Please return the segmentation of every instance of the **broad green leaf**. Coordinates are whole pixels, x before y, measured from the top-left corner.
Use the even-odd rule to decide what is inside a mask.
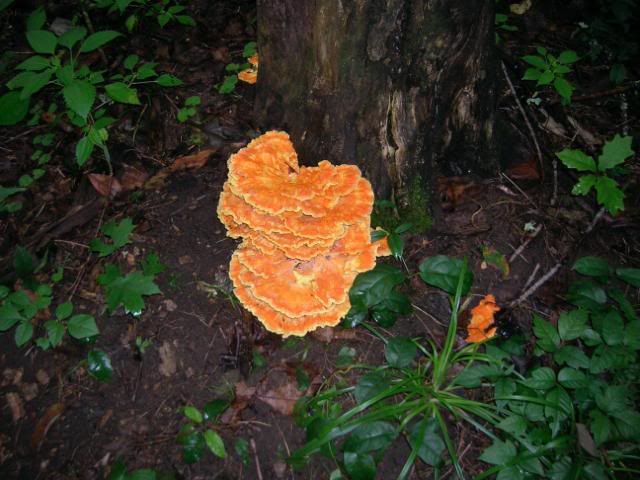
[[[572,478],[571,473],[575,470],[572,461],[569,457],[564,457],[552,464],[550,469],[548,472],[548,476],[549,480],[568,480]]]
[[[344,466],[347,473],[349,474],[349,478],[353,480],[372,480],[375,478],[376,470],[376,465],[370,454],[361,454],[353,452],[344,452]]]
[[[115,82],[105,86],[105,90],[108,95],[115,101],[121,103],[136,105],[140,105],[141,103],[138,97],[136,89],[130,87],[122,82]]]
[[[185,106],[195,106],[200,105],[201,101],[201,98],[198,96],[189,96],[185,101]]]
[[[596,395],[596,403],[602,411],[610,415],[614,416],[627,409],[632,401],[629,395],[629,392],[627,387],[623,385],[608,385],[603,391]]]
[[[583,388],[587,386],[588,382],[588,378],[582,371],[567,367],[565,367],[558,372],[558,383],[559,383],[566,388],[573,389]]]
[[[0,126],[5,126],[14,125],[24,119],[29,110],[30,98],[22,99],[19,91],[13,91],[5,94],[0,97]]]
[[[0,185],[0,202],[4,201],[11,196],[24,191],[26,190],[23,188],[14,187],[10,188],[2,187]],[[1,289],[3,287],[1,286],[0,286]]]
[[[83,166],[92,154],[95,145],[87,136],[83,136],[78,142],[75,149],[76,159],[78,166]]]
[[[432,417],[429,418],[423,417],[423,419],[411,427],[409,434],[409,443],[411,447],[426,464],[433,466],[439,466],[442,462],[441,455],[445,448],[445,444],[441,436],[439,427],[436,419]]]
[[[548,64],[545,59],[539,56],[533,55],[527,55],[522,57],[522,61],[523,60],[533,66],[543,71],[547,69],[548,65]]]
[[[501,410],[508,402],[507,397],[508,397],[516,392],[517,388],[516,381],[512,378],[505,378],[504,377],[493,380],[494,388],[494,395],[496,406]]]
[[[610,346],[617,346],[622,344],[624,339],[624,322],[620,314],[615,309],[608,309],[606,313],[602,314],[594,314],[592,317],[592,321],[594,329],[599,332],[606,344]]]
[[[298,366],[295,371],[296,380],[297,384],[297,387],[299,391],[303,392],[307,391],[311,384],[311,380],[307,372],[302,367]]]
[[[371,316],[372,320],[384,328],[388,328],[392,327],[397,319],[397,314],[394,312],[380,305],[376,305],[372,307]]]
[[[590,364],[589,358],[586,355],[580,348],[572,345],[565,345],[556,352],[554,354],[554,360],[560,365],[567,365],[574,368],[581,368],[588,369]]]
[[[343,445],[343,451],[347,452],[364,453],[380,450],[382,450],[391,444],[397,435],[396,428],[391,423],[380,421],[373,421],[375,422],[366,423],[359,426],[352,432]]]
[[[353,285],[350,290],[349,295],[352,305],[362,304],[367,307],[371,307],[379,303],[391,293],[394,287],[405,281],[405,277],[402,271],[396,267],[386,264],[378,264],[373,270],[359,274],[356,278]]]
[[[31,30],[26,33],[27,40],[33,50],[37,53],[50,54],[54,54],[58,41],[55,35],[51,32],[43,30]]]
[[[73,310],[73,304],[70,302],[66,302],[61,304],[56,308],[55,314],[57,319],[59,320],[63,320],[69,317],[71,314]]]
[[[558,331],[561,339],[565,341],[573,340],[582,336],[587,326],[588,314],[585,310],[578,309],[568,312],[562,312],[559,317],[558,322]]]
[[[22,347],[24,345],[32,338],[33,334],[33,326],[30,320],[22,320],[16,328],[14,338],[15,338],[15,342],[18,347]]]
[[[634,287],[640,288],[640,269],[636,268],[616,268],[616,275],[623,281]]]
[[[43,6],[40,6],[30,14],[26,21],[26,31],[37,30],[41,30],[44,25],[46,21],[46,12]]]
[[[496,480],[525,480],[525,475],[522,468],[519,466],[508,466],[510,467],[503,468],[499,471],[496,477]],[[518,5],[517,3],[512,5]]]
[[[72,111],[86,120],[87,117],[90,112],[95,100],[96,94],[96,89],[92,84],[83,80],[78,80],[76,79],[63,88],[63,94],[66,104]]]
[[[472,388],[479,387],[483,378],[486,378],[494,382],[498,378],[504,374],[498,365],[492,364],[479,364],[465,369],[456,376],[453,383],[467,388]]]
[[[385,357],[389,365],[398,368],[404,368],[410,366],[417,353],[417,346],[410,338],[402,337],[395,337],[390,339],[385,346]]]
[[[523,80],[538,81],[542,75],[542,71],[536,68],[528,68],[525,72],[522,78]]]
[[[553,85],[555,89],[558,93],[567,103],[570,102],[574,88],[572,84],[565,79],[558,76],[553,81]]]
[[[231,405],[228,401],[220,399],[217,399],[210,401],[204,406],[203,411],[203,421],[214,421]]]
[[[611,288],[607,290],[607,294],[618,304],[620,310],[624,315],[628,321],[637,321],[639,317],[637,315],[634,307],[621,290],[616,288]]]
[[[135,66],[136,65],[137,65],[140,59],[141,58],[137,55],[135,54],[131,54],[127,56],[123,62],[123,66],[127,69],[129,70],[133,70]]]
[[[162,74],[155,80],[159,85],[165,87],[173,87],[182,85],[184,83],[180,79],[172,75],[168,74]]]
[[[373,371],[361,376],[356,385],[354,393],[357,402],[360,404],[380,394],[390,386],[387,378],[382,373],[375,371]]]
[[[522,416],[513,414],[507,417],[502,420],[496,424],[496,427],[512,435],[517,436],[523,435],[526,432],[528,424],[526,420]]]
[[[137,76],[138,80],[144,80],[158,75],[155,71],[155,68],[158,64],[154,62],[143,63],[138,69]]]
[[[595,160],[580,150],[570,149],[565,149],[555,154],[562,162],[565,166],[578,170],[576,171],[596,172],[597,170]]]
[[[154,276],[165,271],[167,266],[161,263],[159,258],[157,254],[151,253],[144,258],[142,262],[143,273],[148,276]],[[131,225],[135,228],[135,225]]]
[[[594,374],[599,374],[611,369],[616,363],[616,355],[614,350],[610,347],[606,345],[598,345],[591,356],[590,367],[590,372]]]
[[[88,352],[87,359],[88,370],[91,375],[100,381],[109,381],[113,375],[113,371],[110,359],[106,353],[98,349],[94,349]]]
[[[606,293],[603,288],[589,281],[577,281],[570,285],[567,295],[567,300],[576,306],[584,308],[588,310],[595,311],[599,310],[606,303],[607,299]]]
[[[505,256],[494,248],[489,246],[483,245],[482,250],[483,260],[488,264],[492,266],[502,272],[503,276],[506,277],[509,275],[510,269],[509,264]]]
[[[549,352],[554,352],[559,348],[561,340],[559,335],[555,327],[537,315],[534,314],[533,323],[533,331],[537,338],[537,345],[543,350]]]
[[[35,55],[25,60],[15,67],[15,70],[40,71],[50,67],[51,65],[49,59],[38,55]]]
[[[551,426],[552,434],[555,438],[561,427],[560,423],[568,418],[573,410],[573,406],[571,398],[564,389],[563,387],[557,386],[546,393],[545,399],[548,403],[544,408],[545,417],[551,421]]]
[[[616,166],[623,163],[629,157],[633,156],[634,152],[631,147],[632,141],[632,136],[627,136],[621,137],[620,135],[616,134],[613,139],[606,142],[603,148],[602,153],[598,158],[598,170],[603,172]]]
[[[388,243],[391,253],[395,258],[400,259],[403,254],[404,244],[404,240],[399,234],[395,233],[391,233],[388,237]]]
[[[184,415],[192,421],[198,424],[204,423],[203,422],[203,416],[202,414],[196,407],[192,406],[184,406],[183,411]]]
[[[628,346],[634,350],[640,350],[640,320],[632,320],[627,324],[625,328],[624,341],[624,345]]]
[[[598,177],[594,186],[597,193],[597,199],[598,203],[606,208],[611,214],[615,215],[620,211],[624,210],[624,200],[625,194],[619,187],[616,181],[611,178],[604,176]]]
[[[50,320],[45,323],[45,329],[47,332],[47,336],[51,346],[55,347],[61,344],[64,336],[65,331],[65,327],[63,323],[57,320]]]
[[[130,235],[132,233],[136,226],[128,216],[118,223],[111,221],[104,225],[101,230],[102,233],[111,239],[112,243],[108,244],[94,238],[90,243],[91,250],[99,253],[100,258],[109,255],[118,249],[131,242]]]
[[[83,339],[94,336],[99,334],[99,330],[96,324],[93,316],[85,314],[80,314],[72,316],[66,325],[71,336],[77,339]]]
[[[249,446],[248,441],[243,438],[238,438],[234,444],[234,449],[236,453],[240,458],[241,462],[246,466],[250,465]]]
[[[254,55],[257,51],[257,42],[253,41],[246,43],[243,49],[243,57],[248,58]]]
[[[14,269],[18,277],[22,279],[27,279],[31,277],[35,271],[36,267],[36,264],[33,257],[29,251],[29,250],[22,246],[23,245],[18,245],[15,250],[13,264]]]
[[[203,434],[198,431],[193,431],[184,436],[183,451],[183,461],[188,464],[192,464],[197,462],[201,459],[205,452],[206,443]]]
[[[512,461],[517,456],[517,450],[514,444],[508,440],[504,442],[496,438],[491,446],[486,449],[479,458],[481,460],[487,463],[495,465],[504,465]]]
[[[59,45],[66,48],[71,49],[75,46],[76,43],[86,37],[87,31],[84,27],[75,27],[70,29],[60,36],[58,40]]]
[[[222,94],[228,94],[234,91],[235,87],[238,82],[238,78],[237,75],[230,75],[226,76],[222,84],[218,88],[218,92]]]
[[[628,73],[626,68],[623,64],[617,63],[613,65],[612,64],[609,74],[610,79],[614,84],[619,85],[623,83],[628,77]]]
[[[591,410],[590,415],[591,418],[590,429],[594,439],[597,445],[601,445],[609,439],[613,430],[613,425],[609,418],[600,410],[598,408]]]
[[[18,323],[24,319],[22,315],[15,305],[9,302],[5,302],[4,304],[0,305],[0,333],[8,330]]]
[[[146,276],[141,272],[135,271],[123,277],[119,277],[106,285],[106,297],[108,310],[111,314],[122,304],[126,313],[130,313],[137,317],[145,307],[143,296],[161,294],[160,290],[153,280],[153,277]]]
[[[154,470],[150,469],[139,469],[134,471],[127,475],[125,480],[157,480],[157,474]]]
[[[187,15],[177,15],[175,18],[181,25],[193,26],[197,25],[195,21],[191,16]]]
[[[100,31],[91,35],[84,40],[81,46],[79,51],[82,53],[87,53],[97,49],[101,47],[121,35],[121,34],[115,31]]]
[[[538,79],[537,84],[538,85],[547,85],[551,83],[554,79],[554,74],[553,72],[549,70],[545,70],[545,72],[544,70]]]
[[[575,63],[579,59],[575,51],[570,50],[566,50],[562,52],[561,52],[557,59],[559,63],[564,64],[570,64]]]
[[[551,368],[547,367],[541,367],[532,371],[529,377],[522,381],[523,384],[530,388],[537,390],[548,390],[552,388],[556,383],[556,379],[555,372]]]
[[[609,265],[608,261],[604,258],[593,256],[586,256],[579,259],[573,264],[572,269],[583,275],[596,277],[605,279],[613,273],[613,269]]]
[[[463,264],[463,260],[448,257],[443,255],[428,258],[419,265],[420,277],[428,284],[439,288],[454,296],[457,286],[459,277],[462,271]],[[470,270],[466,269],[465,277],[463,281],[462,295],[464,296],[470,290],[473,280],[473,276]]]
[[[223,440],[218,433],[210,429],[209,429],[204,432],[204,438],[207,446],[213,454],[220,458],[226,458],[226,453]]]

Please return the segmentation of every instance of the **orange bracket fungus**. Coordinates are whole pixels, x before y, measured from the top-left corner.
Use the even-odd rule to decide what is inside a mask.
[[[259,62],[258,57],[257,53],[247,59],[251,66],[250,68],[243,70],[238,73],[238,79],[247,83],[251,84],[255,84],[257,80],[258,68]]]
[[[294,148],[286,132],[270,131],[252,141],[249,145],[230,157],[228,161],[228,178],[221,193],[217,212],[230,237],[243,239],[230,261],[230,275],[236,296],[259,320],[269,330],[284,336],[304,334],[319,327],[336,325],[350,308],[348,293],[358,273],[368,271],[375,266],[376,256],[390,254],[386,239],[371,243],[370,220],[374,197],[371,186],[355,165],[335,165],[323,160],[315,167],[300,167]]]
[[[466,339],[467,343],[479,343],[495,336],[497,328],[495,323],[494,316],[496,312],[500,311],[500,307],[496,303],[496,299],[492,294],[488,294],[480,301],[478,305],[471,310],[471,319],[467,328],[468,335]]]

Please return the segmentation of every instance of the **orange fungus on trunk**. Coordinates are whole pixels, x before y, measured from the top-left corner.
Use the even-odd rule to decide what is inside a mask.
[[[374,268],[376,256],[390,254],[385,239],[371,243],[370,217],[374,198],[370,183],[362,177],[359,169],[352,165],[335,166],[324,160],[316,167],[299,167],[296,151],[285,132],[270,131],[252,141],[249,145],[230,157],[228,161],[229,172],[218,205],[218,215],[231,237],[244,240],[231,258],[230,273],[236,296],[269,330],[285,336],[302,335],[319,327],[336,325],[350,308],[348,292],[357,274]]]

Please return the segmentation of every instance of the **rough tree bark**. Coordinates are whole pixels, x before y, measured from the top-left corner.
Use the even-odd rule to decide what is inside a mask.
[[[255,112],[262,128],[283,128],[290,133],[303,163],[314,164],[323,159],[336,163],[358,164],[373,185],[378,198],[392,198],[401,209],[419,206],[436,169],[447,176],[495,171],[493,143],[494,90],[491,63],[493,40],[494,0],[258,0],[258,41],[260,60]]]

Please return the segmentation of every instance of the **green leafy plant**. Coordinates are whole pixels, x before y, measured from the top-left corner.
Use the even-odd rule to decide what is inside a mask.
[[[495,30],[495,44],[498,45],[501,43],[502,39],[498,32],[500,30],[510,32],[518,31],[518,27],[509,23],[509,15],[502,13],[496,13],[495,16],[494,26]]]
[[[113,376],[113,368],[109,356],[103,351],[99,349],[93,349],[88,352],[86,362],[88,372],[93,377],[102,382],[109,382]]]
[[[101,227],[101,232],[111,240],[110,244],[98,239],[93,239],[89,245],[92,251],[97,252],[100,257],[108,256],[125,245],[131,242],[130,236],[135,228],[135,225],[130,218],[125,218],[118,223],[111,221]]]
[[[404,251],[404,241],[401,235],[412,229],[412,223],[403,223],[394,228],[391,232],[383,229],[377,229],[371,232],[371,237],[372,243],[386,237],[392,255],[398,259],[402,259]]]
[[[71,302],[66,302],[57,306],[55,313],[55,319],[48,320],[43,324],[47,335],[37,339],[36,344],[44,350],[52,347],[54,348],[60,345],[64,339],[64,335],[68,332],[70,336],[76,339],[81,340],[89,339],[98,335],[99,331],[93,316],[86,314],[77,314],[72,316],[73,310],[73,306]]]
[[[109,30],[99,31],[89,35],[84,27],[74,26],[59,36],[43,28],[46,21],[46,13],[41,7],[32,14],[27,22],[26,39],[36,55],[29,57],[15,67],[17,74],[5,84],[10,91],[0,96],[0,125],[15,125],[26,117],[33,98],[46,90],[63,98],[66,109],[63,113],[71,123],[82,131],[83,135],[76,146],[76,162],[81,166],[87,162],[95,147],[101,148],[108,162],[110,158],[106,145],[108,137],[107,127],[116,120],[106,115],[106,107],[94,108],[98,97],[108,98],[112,102],[136,105],[141,103],[138,97],[137,85],[152,83],[165,87],[172,87],[181,84],[180,80],[169,74],[158,75],[155,71],[155,63],[140,63],[136,55],[130,55],[124,60],[125,74],[112,74],[107,82],[104,71],[94,71],[81,59],[82,55],[92,52],[107,45],[122,35],[118,32]]]
[[[300,399],[296,407],[296,420],[306,429],[307,444],[292,453],[288,461],[295,466],[302,466],[311,455],[319,452],[333,459],[350,478],[374,479],[377,465],[386,450],[396,439],[402,438],[408,445],[410,453],[398,475],[402,479],[407,478],[413,464],[418,458],[434,468],[435,479],[446,465],[445,454],[460,479],[464,477],[447,423],[451,415],[456,421],[465,421],[489,436],[494,436],[479,420],[496,425],[501,419],[492,406],[462,397],[453,370],[462,367],[462,373],[476,361],[487,369],[491,368],[489,358],[477,352],[477,345],[468,345],[456,350],[455,340],[459,311],[463,295],[469,290],[471,278],[465,262],[441,256],[426,260],[421,267],[421,274],[427,283],[454,293],[450,299],[452,309],[448,333],[444,345],[440,348],[430,342],[426,345],[416,339],[401,337],[388,338],[377,334],[385,344],[385,364],[378,367],[351,363],[348,368],[366,370],[354,386],[326,386],[313,397]],[[352,394],[357,404],[345,411],[338,400]],[[366,292],[375,298],[385,280],[371,283]],[[391,281],[381,289],[383,294],[388,292],[399,278]],[[339,478],[340,472],[336,471],[333,478]],[[450,280],[455,277],[453,288]]]
[[[123,276],[118,266],[106,263],[104,273],[98,276],[98,283],[104,287],[108,312],[113,313],[119,306],[123,306],[125,313],[139,316],[145,308],[144,297],[162,293],[156,283],[154,282],[155,274],[147,274],[143,271],[135,270]]]
[[[538,55],[527,55],[521,58],[531,66],[525,72],[523,79],[528,80],[535,81],[537,86],[542,86],[551,85],[561,97],[565,104],[570,104],[574,87],[570,82],[566,80],[565,75],[569,74],[572,70],[571,65],[580,59],[575,52],[571,50],[563,50],[557,57],[548,52],[547,48],[541,47],[536,48]]]
[[[8,287],[0,285],[0,332],[5,332],[15,327],[14,338],[15,342],[18,347],[22,347],[30,341],[34,334],[34,319],[39,312],[47,308],[51,303],[52,290],[50,286],[46,284],[41,284],[34,288],[34,290],[19,290],[12,292]]]
[[[349,294],[351,308],[342,323],[351,327],[355,327],[370,318],[383,327],[389,327],[393,325],[399,315],[405,315],[411,313],[411,303],[407,296],[397,291],[397,287],[404,282],[406,278],[402,271],[394,266],[379,263],[373,270],[359,274],[356,278]]]
[[[534,356],[525,372],[516,370],[511,359],[525,356],[524,339],[515,337],[501,344],[486,344],[486,354],[500,364],[489,371],[479,366],[470,368],[458,383],[468,388],[479,387],[484,379],[494,391],[495,403],[505,417],[497,426],[502,433],[482,455],[480,459],[494,466],[476,478],[481,479],[497,474],[497,479],[541,478],[582,478],[593,480],[634,477],[640,473],[633,463],[640,453],[640,413],[638,409],[640,372],[638,365],[640,346],[640,322],[634,308],[620,289],[614,285],[619,279],[635,287],[640,286],[640,269],[610,267],[607,261],[598,257],[583,257],[572,266],[575,271],[592,279],[573,282],[565,298],[576,308],[561,312],[555,324],[535,315],[533,320]]]
[[[219,417],[229,406],[229,402],[225,400],[217,399],[209,402],[205,405],[202,411],[193,406],[187,406],[183,407],[182,411],[188,422],[183,425],[180,430],[177,437],[177,443],[182,446],[183,460],[187,463],[196,463],[201,459],[207,448],[216,456],[220,458],[226,458],[226,452],[223,440],[215,429],[216,424]]]
[[[246,60],[242,63],[230,63],[225,67],[225,71],[231,75],[226,75],[223,81],[218,87],[218,92],[222,94],[229,94],[235,91],[235,89],[239,80],[237,74],[242,71],[251,67],[247,60],[257,53],[257,43],[252,41],[244,45],[242,57]]]
[[[118,12],[122,15],[126,12],[133,10],[134,13],[129,14],[125,21],[126,28],[131,32],[139,22],[141,17],[154,17],[162,28],[171,22],[175,22],[182,25],[192,26],[196,25],[195,20],[185,12],[186,7],[178,2],[167,0],[154,1],[150,0],[97,0],[93,2],[96,7],[106,9],[109,13]]]
[[[110,474],[107,478],[107,480],[174,480],[175,476],[172,474],[166,474],[162,472],[159,472],[154,469],[143,468],[128,472],[125,464],[119,459],[111,468]]]
[[[624,210],[624,193],[613,178],[609,174],[620,173],[620,167],[626,160],[634,155],[634,151],[631,149],[632,137],[615,135],[613,139],[606,142],[599,157],[597,162],[590,156],[586,154],[581,150],[571,149],[565,149],[555,154],[564,165],[579,172],[591,172],[582,176],[572,190],[573,195],[586,195],[595,188],[597,203],[605,207],[612,215]]]
[[[135,342],[136,350],[140,357],[142,357],[148,348],[152,345],[152,341],[149,339],[144,338],[140,336],[137,336]]]
[[[178,111],[177,118],[179,122],[183,123],[189,119],[197,114],[197,108],[200,104],[201,100],[199,96],[191,96],[186,99],[182,108]]]
[[[17,194],[25,191],[27,189],[20,187],[6,187],[0,186],[0,214],[7,213],[13,213],[19,211],[22,207],[22,203],[18,201],[11,201],[9,198]]]

